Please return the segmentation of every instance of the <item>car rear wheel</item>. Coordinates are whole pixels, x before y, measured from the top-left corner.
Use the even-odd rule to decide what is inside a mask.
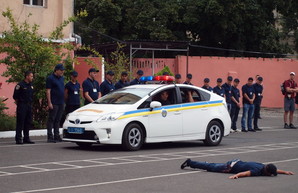
[[[140,149],[144,142],[144,133],[140,125],[136,123],[132,123],[128,125],[125,127],[122,138],[122,147],[126,150],[135,151]]]
[[[223,133],[222,134],[223,129],[221,124],[217,121],[212,121],[208,124],[207,128],[206,135],[204,142],[206,145],[210,146],[214,146],[219,145],[222,139]]]
[[[88,148],[92,146],[92,143],[78,142],[76,142],[77,145],[82,148]]]

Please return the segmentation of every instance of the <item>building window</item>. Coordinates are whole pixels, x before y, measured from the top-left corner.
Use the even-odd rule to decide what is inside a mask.
[[[47,0],[23,0],[23,4],[27,5],[36,6],[40,6],[45,7],[46,6],[46,2],[45,1]]]

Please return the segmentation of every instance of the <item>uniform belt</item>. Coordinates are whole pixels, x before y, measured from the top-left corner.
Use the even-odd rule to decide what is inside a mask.
[[[31,102],[26,102],[20,101],[17,103],[22,104],[27,104],[31,105],[33,103]]]

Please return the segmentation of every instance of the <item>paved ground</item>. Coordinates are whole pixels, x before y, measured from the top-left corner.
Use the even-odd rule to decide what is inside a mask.
[[[296,193],[298,188],[298,130],[288,130],[282,129],[281,111],[265,111],[260,121],[263,131],[255,133],[234,133],[224,138],[220,146],[214,147],[205,147],[202,142],[193,141],[189,142],[169,143],[147,144],[142,150],[135,152],[122,151],[119,146],[110,146],[98,145],[88,149],[81,149],[71,143],[65,143],[49,144],[45,142],[45,137],[32,137],[37,143],[33,145],[15,145],[12,138],[0,139],[0,192],[73,192],[134,193],[150,193],[167,192],[171,193],[194,192],[232,192],[266,192],[275,193],[285,192]],[[189,169],[181,170],[180,165],[187,157],[196,160],[215,162],[223,162],[235,158],[239,158],[245,161],[255,161],[267,163],[275,163],[280,169],[291,170],[297,174],[293,176],[281,175],[275,177],[253,177],[234,180],[228,179],[229,174],[210,173],[205,171]]]

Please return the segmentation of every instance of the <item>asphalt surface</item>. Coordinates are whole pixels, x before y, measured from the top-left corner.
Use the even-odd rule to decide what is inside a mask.
[[[0,192],[66,192],[133,193],[180,193],[184,192],[193,193],[198,192],[221,193],[247,192],[264,193],[279,193],[284,192],[297,193],[298,187],[298,129],[282,129],[282,113],[265,111],[259,124],[264,131],[253,133],[233,133],[223,139],[222,143],[216,147],[206,147],[199,141],[168,143],[147,144],[139,151],[134,152],[122,151],[120,146],[97,145],[87,149],[82,149],[71,143],[46,143],[46,137],[31,137],[37,144],[29,145],[15,145],[13,138],[0,139]],[[275,177],[250,177],[233,180],[229,179],[230,174],[213,173],[200,170],[196,170],[188,168],[181,170],[180,165],[187,158],[203,161],[214,162],[224,162],[236,158],[246,161],[253,161],[276,164],[279,169],[294,171],[295,175],[291,176],[285,175],[279,175]],[[298,126],[298,118],[295,116],[295,121]]]

